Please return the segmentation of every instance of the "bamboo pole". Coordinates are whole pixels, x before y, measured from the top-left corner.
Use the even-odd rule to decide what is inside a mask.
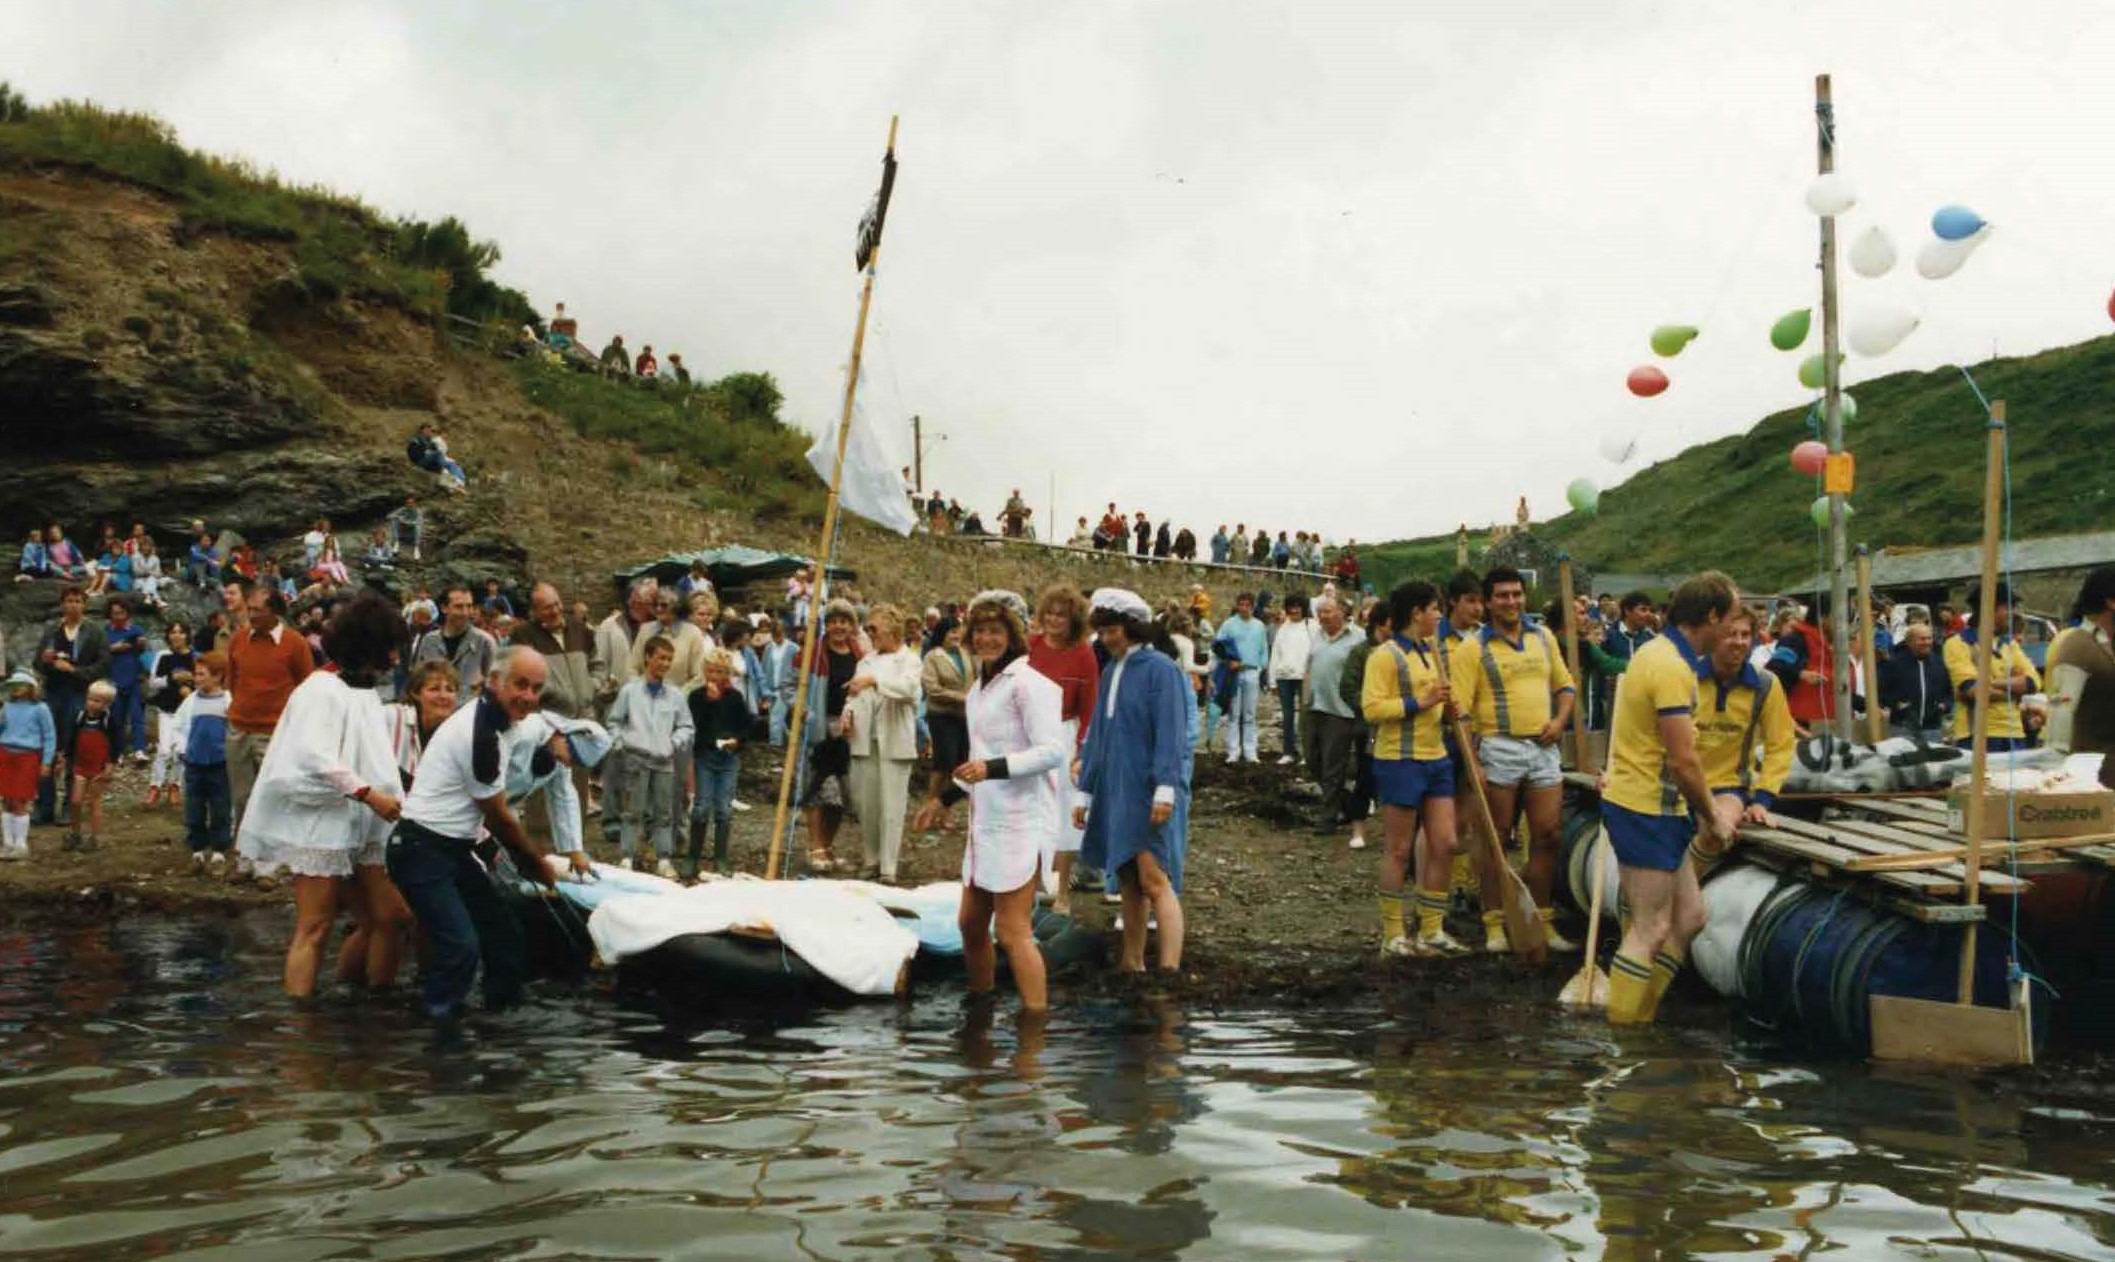
[[[799,682],[789,718],[787,756],[783,765],[765,876],[775,880],[779,875],[791,797],[798,762],[804,755],[804,731],[819,629],[818,604],[827,584],[839,516],[841,483],[857,391],[863,345],[881,249],[881,237],[889,189],[885,178],[873,245],[868,257],[846,381],[829,494],[817,554],[819,559],[807,593],[807,607],[798,672]],[[899,120],[892,115],[886,154],[892,160]]]
[[[1848,558],[1847,507],[1843,494],[1829,495],[1830,607],[1834,615],[1831,639],[1831,725],[1835,735],[1847,742],[1853,738],[1848,610],[1850,605],[1846,570]],[[1820,217],[1820,267],[1822,286],[1825,432],[1829,451],[1834,455],[1843,451],[1837,275],[1836,223],[1833,216]],[[1830,75],[1816,75],[1815,96],[1818,172],[1825,175],[1834,171],[1835,123]]]
[[[1963,899],[1968,906],[1979,905],[1982,839],[1986,818],[1990,693],[1989,675],[1997,637],[1994,615],[2003,488],[2002,474],[2006,440],[2005,401],[1996,400],[1990,406],[1982,546],[1982,565],[1975,628],[1976,703],[1971,719],[1973,739],[1970,793],[1965,815],[1967,831]],[[1958,1004],[1972,1006],[1978,925],[1972,920],[1965,928],[1959,968]]]
[[[1576,610],[1572,566],[1568,554],[1559,554],[1560,593],[1564,618],[1564,645],[1567,666],[1574,681],[1575,691],[1571,720],[1575,749],[1575,766],[1580,771],[1592,774],[1598,771],[1590,752],[1585,710],[1587,686],[1581,668],[1581,654],[1578,640],[1580,619]]]
[[[1881,705],[1877,663],[1875,608],[1871,583],[1871,560],[1868,548],[1861,544],[1856,551],[1856,575],[1861,614],[1862,633],[1860,647],[1864,678],[1867,735],[1871,743],[1878,744],[1886,736],[1886,717]]]

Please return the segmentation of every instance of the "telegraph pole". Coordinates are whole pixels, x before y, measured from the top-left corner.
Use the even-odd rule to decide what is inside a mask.
[[[911,419],[914,442],[913,489],[922,494],[923,490],[922,457],[922,418],[915,414]]]

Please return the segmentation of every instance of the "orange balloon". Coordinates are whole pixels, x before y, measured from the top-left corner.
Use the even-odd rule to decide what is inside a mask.
[[[1665,373],[1655,366],[1644,365],[1635,368],[1628,373],[1627,382],[1629,390],[1636,396],[1650,398],[1665,391],[1670,383]]]
[[[1818,476],[1823,472],[1829,452],[1826,444],[1816,440],[1807,440],[1796,445],[1791,451],[1791,465],[1797,472],[1808,476]]]

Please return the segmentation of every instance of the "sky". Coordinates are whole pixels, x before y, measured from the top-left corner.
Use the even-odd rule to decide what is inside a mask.
[[[789,421],[818,432],[836,423],[857,305],[853,229],[874,187],[891,114],[900,116],[899,161],[859,397],[886,445],[909,464],[911,414],[927,424],[926,482],[991,516],[1013,487],[1065,525],[1111,501],[1208,532],[1221,522],[1373,541],[1510,519],[1517,495],[1552,516],[1576,477],[1607,487],[1648,463],[1811,399],[1766,331],[1783,311],[1818,304],[1817,224],[1803,200],[1814,173],[1813,75],[1833,74],[1839,161],[1861,200],[1839,223],[1843,245],[1877,224],[1903,257],[1888,277],[1843,279],[1845,324],[1889,304],[1918,310],[1923,324],[1889,355],[1848,361],[1844,380],[2030,352],[2107,333],[2115,257],[2115,180],[2105,129],[2115,114],[2115,4],[2042,0],[2028,13],[1965,0],[1733,3],[1110,2],[284,3],[0,0],[0,76],[36,101],[75,96],[160,114],[190,144],[353,194],[394,215],[457,216],[505,251],[497,272],[545,311],[565,300],[587,339],[681,351],[695,372],[769,371],[783,386]],[[1945,203],[1966,203],[1996,226],[1959,274],[1927,282],[1909,264]],[[1659,398],[1639,400],[1623,384],[1659,323],[1699,326]],[[1633,438],[1639,454],[1618,466],[1602,450]]]

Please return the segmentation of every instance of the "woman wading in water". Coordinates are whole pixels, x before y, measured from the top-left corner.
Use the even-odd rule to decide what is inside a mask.
[[[393,606],[377,595],[365,594],[351,601],[323,631],[324,648],[337,670],[313,672],[291,693],[265,756],[238,832],[238,851],[262,873],[291,872],[298,920],[286,957],[284,984],[289,995],[306,998],[315,992],[324,946],[335,914],[342,904],[354,915],[365,951],[364,981],[374,988],[394,984],[409,910],[382,865],[389,823],[398,817],[402,780],[375,685],[393,669],[403,626]]]
[[[973,599],[966,618],[978,675],[965,701],[970,757],[952,771],[952,784],[922,807],[916,826],[922,831],[936,828],[953,802],[968,796],[971,804],[959,915],[971,992],[989,993],[996,981],[994,925],[1026,1013],[1047,1009],[1047,975],[1032,925],[1038,877],[1059,830],[1062,799],[1059,777],[1072,748],[1062,721],[1060,687],[1032,668],[1027,658],[1026,603],[1011,591],[989,591]]]

